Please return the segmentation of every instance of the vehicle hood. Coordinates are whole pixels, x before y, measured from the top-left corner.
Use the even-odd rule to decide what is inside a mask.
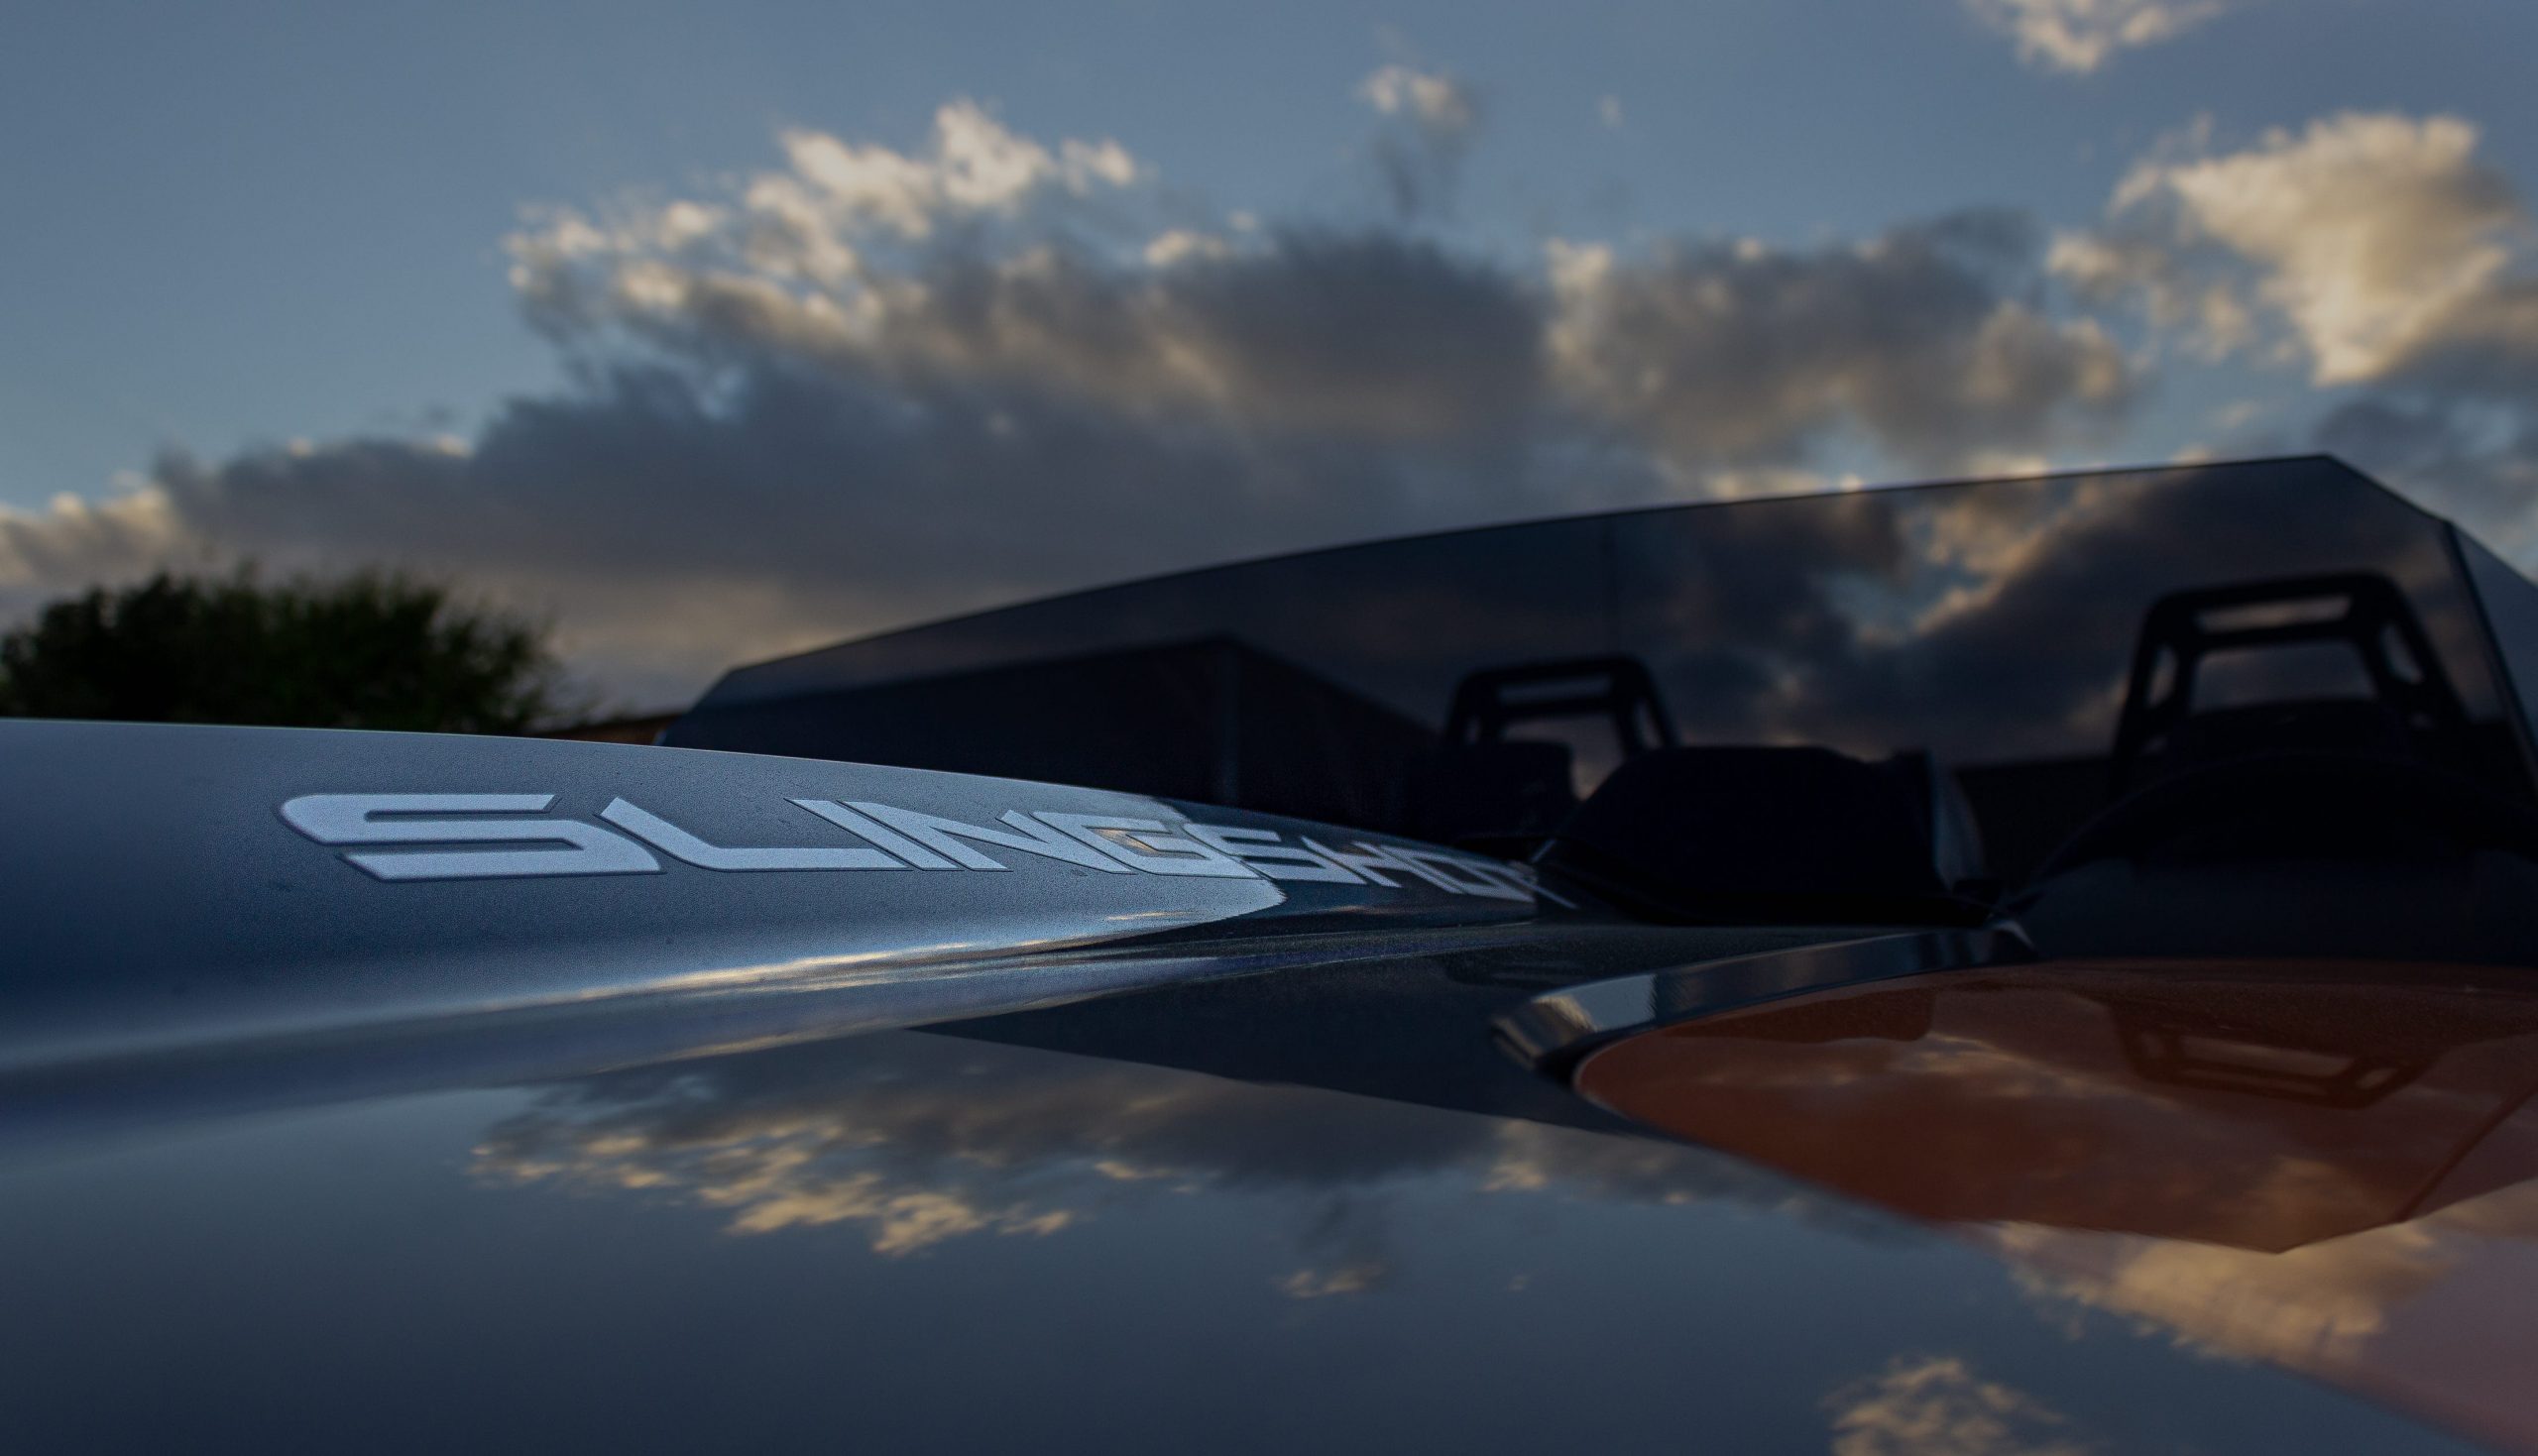
[[[0,725],[11,823],[0,878],[17,953],[0,974],[0,1407],[27,1448],[736,1449],[795,1445],[978,1449],[2449,1450],[2452,1438],[2144,1313],[2120,1277],[2059,1278],[1719,1152],[1649,1136],[1495,1048],[1493,1026],[1545,989],[1858,932],[1654,929],[1615,922],[1489,862],[1405,842],[1081,789],[668,749],[236,729]],[[1059,816],[1126,854],[1179,859],[1179,871],[1094,863],[970,838],[996,869],[759,868],[732,851],[863,848],[798,801],[884,806],[1033,840]],[[1239,864],[1353,865],[1353,880],[1187,872],[1211,823],[1324,857]],[[598,856],[573,873],[401,878],[348,856],[530,851]],[[2233,1305],[2283,1341],[2365,1339],[2388,1311],[2365,1277],[2323,1328],[2298,1306]],[[452,815],[545,825],[540,839],[435,840],[416,826]],[[296,799],[441,795],[441,807],[307,811]],[[539,807],[446,807],[451,795],[552,796]],[[383,821],[409,838],[345,839]]]

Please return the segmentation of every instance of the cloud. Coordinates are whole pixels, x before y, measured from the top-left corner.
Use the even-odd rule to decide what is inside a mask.
[[[874,1253],[891,1258],[981,1235],[1045,1237],[1098,1223],[1105,1214],[1205,1190],[1265,1190],[1311,1215],[1286,1232],[1299,1267],[1279,1278],[1276,1288],[1300,1300],[1379,1289],[1395,1257],[1389,1194],[1407,1186],[1444,1186],[1461,1193],[1632,1203],[1737,1200],[1815,1218],[1814,1203],[1784,1181],[1698,1148],[1531,1123],[1487,1120],[1377,1098],[1250,1083],[1147,1065],[927,1034],[867,1037],[844,1060],[830,1048],[785,1049],[601,1075],[565,1085],[485,1131],[473,1153],[472,1173],[491,1183],[639,1194],[716,1210],[736,1238],[824,1229],[861,1234]],[[1820,1216],[1847,1230],[1854,1217],[1828,1208]],[[1501,1176],[1518,1159],[1530,1175],[1518,1183]]]
[[[1398,217],[1413,219],[1450,211],[1463,161],[1479,128],[1483,115],[1480,94],[1466,81],[1442,72],[1422,71],[1397,62],[1372,71],[1358,86],[1357,96],[1394,125],[1376,135],[1373,155],[1389,198]]]
[[[975,102],[963,99],[939,108],[929,148],[920,156],[905,155],[877,145],[857,146],[820,132],[790,129],[780,135],[792,173],[757,178],[747,193],[747,206],[773,221],[820,217],[832,224],[873,221],[907,237],[924,238],[943,221],[973,214],[1016,211],[1035,195],[1054,188],[1082,196],[1104,187],[1124,187],[1137,180],[1138,165],[1116,142],[1065,140],[1055,151],[1010,132]],[[654,237],[668,247],[712,233],[722,219],[718,210],[690,202],[661,209]]]
[[[2299,133],[2274,130],[2244,151],[2212,155],[2183,140],[2184,155],[2154,157],[2135,166],[2113,194],[2109,235],[2065,240],[2054,259],[2065,273],[2098,291],[2143,286],[2172,318],[2202,321],[2211,344],[2225,350],[2252,341],[2248,319],[2257,309],[2283,322],[2321,387],[2384,379],[2461,333],[2480,330],[2476,315],[2502,280],[2529,222],[2506,180],[2475,158],[2478,131],[2459,118],[2348,113],[2315,120]],[[2199,288],[2198,301],[2189,311],[2174,300]]]
[[[1971,1235],[2021,1270],[2020,1283],[2039,1303],[2084,1306],[2154,1324],[2190,1346],[2275,1362],[2507,1444],[2526,1444],[2532,1431],[2519,1368],[2510,1362],[2460,1358],[2459,1330],[2498,1327],[2526,1307],[2530,1244],[2538,1238],[2538,1185],[2522,1181],[2407,1220],[2273,1254],[2112,1233],[2012,1224],[1990,1226]]]
[[[1879,1376],[1844,1389],[1830,1400],[1833,1456],[2080,1456],[2098,1445],[2072,1432],[2067,1418],[2041,1401],[2002,1383],[1982,1379],[1961,1356],[1899,1357]]]
[[[1967,9],[1977,20],[2016,40],[2020,60],[2040,68],[2076,73],[2092,73],[2121,52],[2145,48],[2175,39],[2234,8],[2228,0],[1966,0]]]
[[[1300,1270],[1277,1282],[1279,1289],[1291,1298],[1308,1299],[1365,1292],[1381,1286],[1388,1272],[1384,1266],[1369,1264],[1344,1266],[1330,1270]]]
[[[2418,387],[2376,392],[2338,405],[2321,422],[2315,434],[2320,447],[2362,464],[2454,514],[2495,550],[2528,570],[2538,553],[2538,409],[2525,401],[2485,398],[2480,390],[2457,391]]]
[[[2099,438],[2130,404],[2133,372],[2093,324],[2054,311],[2035,230],[2006,214],[1965,215],[1806,249],[1684,238],[1626,249],[1583,240],[1526,260],[1380,221],[1280,226],[1207,211],[1114,142],[1021,136],[979,105],[954,101],[909,150],[797,130],[778,137],[779,165],[686,196],[537,212],[507,243],[522,315],[559,351],[569,384],[506,402],[467,440],[330,439],[207,460],[171,450],[120,498],[0,513],[0,614],[153,568],[256,558],[281,571],[387,563],[450,576],[494,599],[553,616],[569,664],[629,703],[677,702],[728,663],[931,616],[1110,579],[1379,535],[1816,481],[1827,462],[1873,455],[1934,471]],[[1389,67],[1367,83],[1383,123],[1444,143],[1469,136],[1479,112],[1459,82]]]
[[[1554,245],[1550,269],[1556,306],[1549,339],[1563,386],[1590,409],[1658,443],[1673,459],[1743,466],[1789,460],[1832,419],[1863,433],[1885,457],[1917,468],[1944,468],[1983,453],[2036,448],[2062,439],[2102,434],[2124,416],[2134,383],[2124,355],[2090,319],[2056,320],[2026,298],[2036,246],[2030,226],[2011,213],[1973,212],[1901,228],[1865,241],[1794,252],[1750,241],[1678,244],[1632,263],[1599,246]]]
[[[1466,82],[1447,74],[1421,71],[1396,62],[1380,68],[1361,81],[1357,94],[1380,114],[1408,116],[1425,129],[1443,137],[1467,136],[1478,124],[1479,108],[1476,96]]]
[[[2133,168],[2113,194],[2103,227],[2055,240],[2049,265],[2089,298],[2137,298],[2154,328],[2209,359],[2241,355],[2301,368],[2330,400],[2317,441],[2526,552],[2533,449],[2538,439],[2538,225],[2503,174],[2478,156],[2479,130],[2459,117],[2347,112],[2314,120],[2299,131],[2273,130],[2239,151],[2216,151],[2201,129],[2172,139]]]

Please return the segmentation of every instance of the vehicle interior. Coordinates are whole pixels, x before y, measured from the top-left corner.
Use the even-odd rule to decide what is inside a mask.
[[[2008,912],[2047,944],[2133,952],[2297,943],[2356,952],[2431,937],[2445,958],[2493,959],[2538,952],[2526,920],[2538,835],[2523,707],[2492,623],[2534,590],[2462,535],[2331,460],[2307,458],[1665,508],[1420,537],[1191,573],[1000,610],[735,671],[666,733],[664,741],[1077,782],[1391,832],[1536,863],[1640,919],[1676,924],[1974,924]],[[1986,555],[1979,542],[2016,537],[2029,549]],[[1009,731],[1019,702],[1031,704],[1033,732]]]

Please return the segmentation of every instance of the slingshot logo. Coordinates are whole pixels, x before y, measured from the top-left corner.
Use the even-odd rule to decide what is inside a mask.
[[[1274,830],[1144,818],[1006,810],[991,828],[876,802],[798,798],[787,801],[854,839],[852,844],[755,846],[720,845],[623,798],[612,798],[597,817],[613,828],[549,814],[552,794],[316,794],[289,799],[278,811],[286,825],[326,845],[471,845],[464,848],[357,849],[343,858],[377,878],[388,881],[657,873],[662,856],[714,871],[1002,871],[1011,867],[997,853],[1055,860],[1098,872],[1341,883],[1398,889],[1415,880],[1451,894],[1530,902],[1538,890],[1523,866],[1419,846],[1359,840],[1340,848],[1302,836],[1292,844]]]

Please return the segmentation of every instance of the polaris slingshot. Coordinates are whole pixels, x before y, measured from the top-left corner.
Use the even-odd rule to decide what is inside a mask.
[[[0,722],[0,1450],[1824,1451],[2538,1451],[2538,592],[2481,544],[2331,460],[2306,458],[1659,508],[1410,538],[1186,573],[999,610],[733,670],[652,745],[185,726]]]

